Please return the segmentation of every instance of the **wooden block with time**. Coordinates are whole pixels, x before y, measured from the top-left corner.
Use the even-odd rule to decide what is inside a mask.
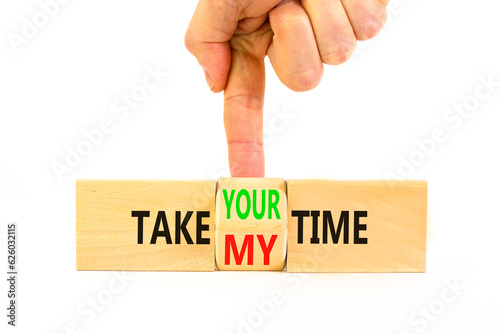
[[[286,182],[282,179],[244,178],[224,178],[218,180],[216,202],[216,261],[218,270],[259,270],[280,271],[284,269],[286,253],[287,225]]]
[[[427,183],[423,181],[337,181],[315,180],[288,180],[287,185],[288,209],[288,238],[287,271],[292,272],[425,272],[426,264]]]
[[[214,257],[215,251],[214,239],[215,205],[215,181],[103,181],[79,180],[76,184],[76,216],[77,270],[116,270],[139,271],[215,271]]]

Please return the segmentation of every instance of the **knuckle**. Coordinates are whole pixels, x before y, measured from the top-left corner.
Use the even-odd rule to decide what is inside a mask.
[[[233,107],[234,108],[245,108],[256,109],[263,108],[263,103],[262,99],[259,98],[251,95],[252,94],[237,94],[233,95],[225,96],[225,103],[229,106]]]
[[[212,0],[211,3],[214,7],[216,9],[220,11],[228,11],[241,12],[242,9],[240,5],[240,1],[228,0]]]
[[[297,27],[301,28],[307,25],[309,25],[309,19],[307,15],[303,15],[303,13],[291,13],[287,15],[283,15],[275,25],[275,29],[279,31],[279,30],[286,29],[288,30]]]

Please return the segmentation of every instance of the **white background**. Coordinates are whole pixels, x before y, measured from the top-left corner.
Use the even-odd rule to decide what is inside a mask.
[[[147,0],[71,0],[16,53],[7,35],[21,32],[24,17],[31,19],[41,9],[37,0],[19,0],[0,3],[0,187],[1,269],[6,272],[5,234],[7,222],[19,223],[19,292],[18,328],[12,329],[6,325],[7,282],[0,283],[1,333],[70,333],[75,323],[80,333],[161,332],[188,333],[237,333],[310,332],[333,333],[500,333],[499,244],[499,162],[500,87],[481,102],[473,97],[482,77],[500,81],[499,2],[490,0],[465,1],[393,0],[391,19],[383,32],[372,42],[362,44],[348,64],[327,68],[321,85],[312,92],[298,94],[284,87],[269,67],[265,112],[266,128],[266,176],[286,178],[383,179],[388,171],[397,174],[401,159],[421,158],[412,170],[399,176],[429,181],[427,274],[319,274],[304,276],[281,273],[130,273],[127,285],[118,293],[109,292],[108,285],[116,279],[111,272],[77,272],[75,268],[75,178],[147,179],[213,179],[227,174],[227,153],[222,118],[222,94],[210,94],[196,60],[183,48],[183,35],[197,1]],[[94,129],[105,117],[113,120],[114,128],[93,151],[59,181],[51,164],[64,161],[69,147],[75,148],[85,138],[82,131]],[[113,102],[142,83],[148,66],[170,72],[162,84],[123,120],[111,109]],[[444,131],[447,139],[422,159],[415,141],[429,138],[437,127]],[[449,108],[465,102],[480,102],[460,124],[443,119]],[[443,305],[439,300],[447,281],[463,286],[452,302]],[[269,299],[272,292],[283,294],[281,302],[263,315],[254,303]],[[95,297],[107,303],[92,315],[88,301]],[[418,313],[430,307],[439,314],[426,321]],[[278,115],[291,114],[284,122]]]

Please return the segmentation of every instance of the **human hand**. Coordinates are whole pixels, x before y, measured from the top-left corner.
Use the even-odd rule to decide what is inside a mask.
[[[319,85],[323,72],[323,64],[337,65],[346,61],[353,53],[357,40],[366,40],[375,36],[385,24],[387,0],[200,0],[186,33],[185,45],[203,67],[209,88],[214,92],[224,91],[224,121],[228,146],[230,172],[233,177],[264,177],[263,126],[263,112],[265,81],[264,59],[267,55],[281,82],[294,91],[307,91]]]

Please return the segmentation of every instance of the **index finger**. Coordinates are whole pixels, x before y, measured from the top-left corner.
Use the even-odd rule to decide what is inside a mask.
[[[265,166],[263,142],[263,113],[265,82],[265,68],[264,59],[258,58],[238,50],[232,50],[232,61],[227,84],[224,94],[224,122],[228,146],[228,153],[230,172],[233,177],[264,177],[265,171]]]

